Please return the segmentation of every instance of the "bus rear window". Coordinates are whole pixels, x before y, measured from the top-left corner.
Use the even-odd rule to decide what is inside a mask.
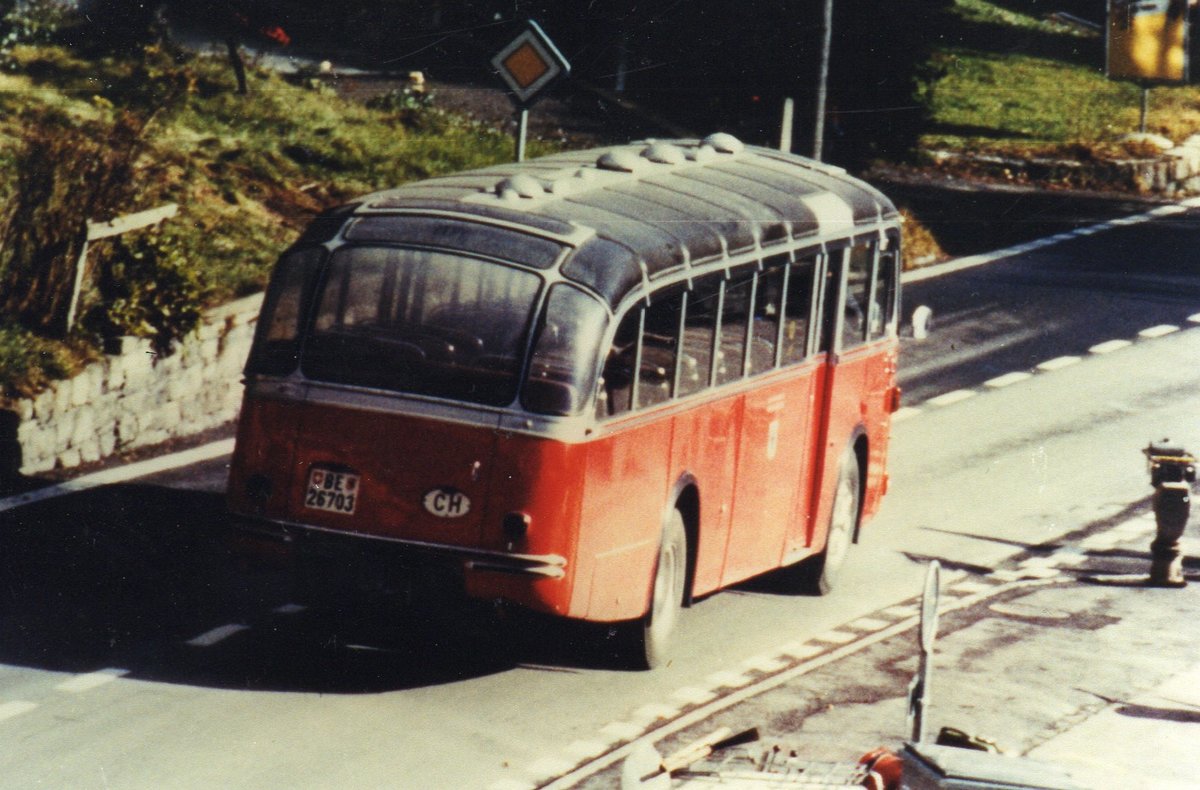
[[[477,253],[541,269],[547,269],[553,266],[562,252],[562,246],[551,240],[482,224],[435,217],[400,215],[363,218],[355,221],[346,233],[346,238],[351,241],[397,243],[416,246],[445,247]]]
[[[271,375],[286,375],[296,370],[299,353],[299,339],[313,282],[324,253],[324,248],[316,247],[298,251],[284,256],[275,268],[265,297],[256,340],[247,365],[247,372]]]
[[[546,414],[574,414],[581,410],[590,397],[595,385],[597,352],[608,320],[607,312],[597,300],[566,284],[555,284],[550,292],[522,395],[523,404],[531,411]]]
[[[540,277],[529,272],[450,253],[397,248],[364,246],[343,248],[334,253],[320,291],[311,333],[305,342],[301,364],[304,374],[311,379],[501,406],[514,401],[527,332],[541,284]]]

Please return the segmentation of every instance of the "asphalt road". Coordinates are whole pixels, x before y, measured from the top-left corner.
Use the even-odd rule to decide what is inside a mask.
[[[784,647],[871,614],[919,590],[924,562],[935,556],[949,569],[978,570],[1118,514],[1149,495],[1139,447],[1164,434],[1200,447],[1196,359],[1200,338],[1187,318],[1200,312],[1200,276],[1190,250],[1199,238],[1193,213],[1082,237],[1004,261],[908,286],[908,307],[926,302],[935,310],[934,334],[928,341],[906,341],[901,374],[911,408],[895,426],[889,500],[854,555],[843,589],[829,599],[796,595],[771,577],[707,598],[686,613],[676,662],[650,674],[615,668],[606,630],[524,618],[501,622],[456,610],[407,613],[368,604],[338,613],[296,609],[281,574],[240,566],[219,541],[223,460],[5,512],[0,533],[0,787],[427,787],[510,788],[535,786],[741,683],[739,677],[787,659]],[[1003,387],[984,384],[1011,373],[1032,373]],[[1155,338],[1138,333],[1167,324],[1181,329]],[[1098,354],[1088,349],[1118,339],[1131,344]],[[1079,360],[1039,370],[1038,364],[1066,357]],[[967,394],[939,406],[938,396],[960,391]]]

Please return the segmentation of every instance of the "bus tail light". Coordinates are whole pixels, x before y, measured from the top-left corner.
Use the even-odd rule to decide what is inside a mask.
[[[889,389],[886,402],[886,407],[889,414],[897,412],[901,406],[902,389],[898,386],[894,386]]]
[[[518,511],[508,513],[503,517],[502,527],[508,550],[512,550],[515,544],[525,539],[532,519],[528,514]]]

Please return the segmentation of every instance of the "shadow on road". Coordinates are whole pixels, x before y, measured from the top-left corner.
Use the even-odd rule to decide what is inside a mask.
[[[286,572],[246,566],[227,546],[222,498],[217,494],[143,485],[118,485],[62,497],[4,513],[0,522],[0,663],[70,673],[120,667],[136,678],[173,683],[248,690],[357,694],[442,684],[525,666],[565,671],[594,667],[619,668],[619,641],[609,629],[523,615],[502,617],[489,608],[472,608],[456,600],[415,610],[389,599],[363,600],[332,608],[304,609],[290,605],[291,581]]]

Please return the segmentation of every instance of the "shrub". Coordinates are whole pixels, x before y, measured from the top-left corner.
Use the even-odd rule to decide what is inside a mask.
[[[150,338],[159,354],[169,354],[174,343],[196,327],[201,317],[202,287],[197,268],[188,260],[177,238],[157,232],[136,232],[117,238],[109,252],[99,261],[96,285],[102,302],[89,310],[85,318],[85,327],[107,338],[126,335]]]
[[[134,190],[134,162],[145,147],[142,135],[146,120],[129,113],[120,114],[114,123],[80,122],[61,112],[48,110],[28,113],[16,165],[15,189],[4,216],[0,218],[0,312],[18,320],[23,326],[51,335],[65,335],[67,315],[75,278],[75,266],[85,238],[85,221],[107,219],[126,207]]]
[[[0,327],[0,398],[29,396],[53,380],[66,377],[72,372],[73,362],[71,354],[60,344],[40,338],[18,326],[3,323]]]
[[[77,15],[72,4],[64,0],[0,0],[0,57],[13,46],[20,44],[41,44],[54,42],[64,27],[77,21]]]

